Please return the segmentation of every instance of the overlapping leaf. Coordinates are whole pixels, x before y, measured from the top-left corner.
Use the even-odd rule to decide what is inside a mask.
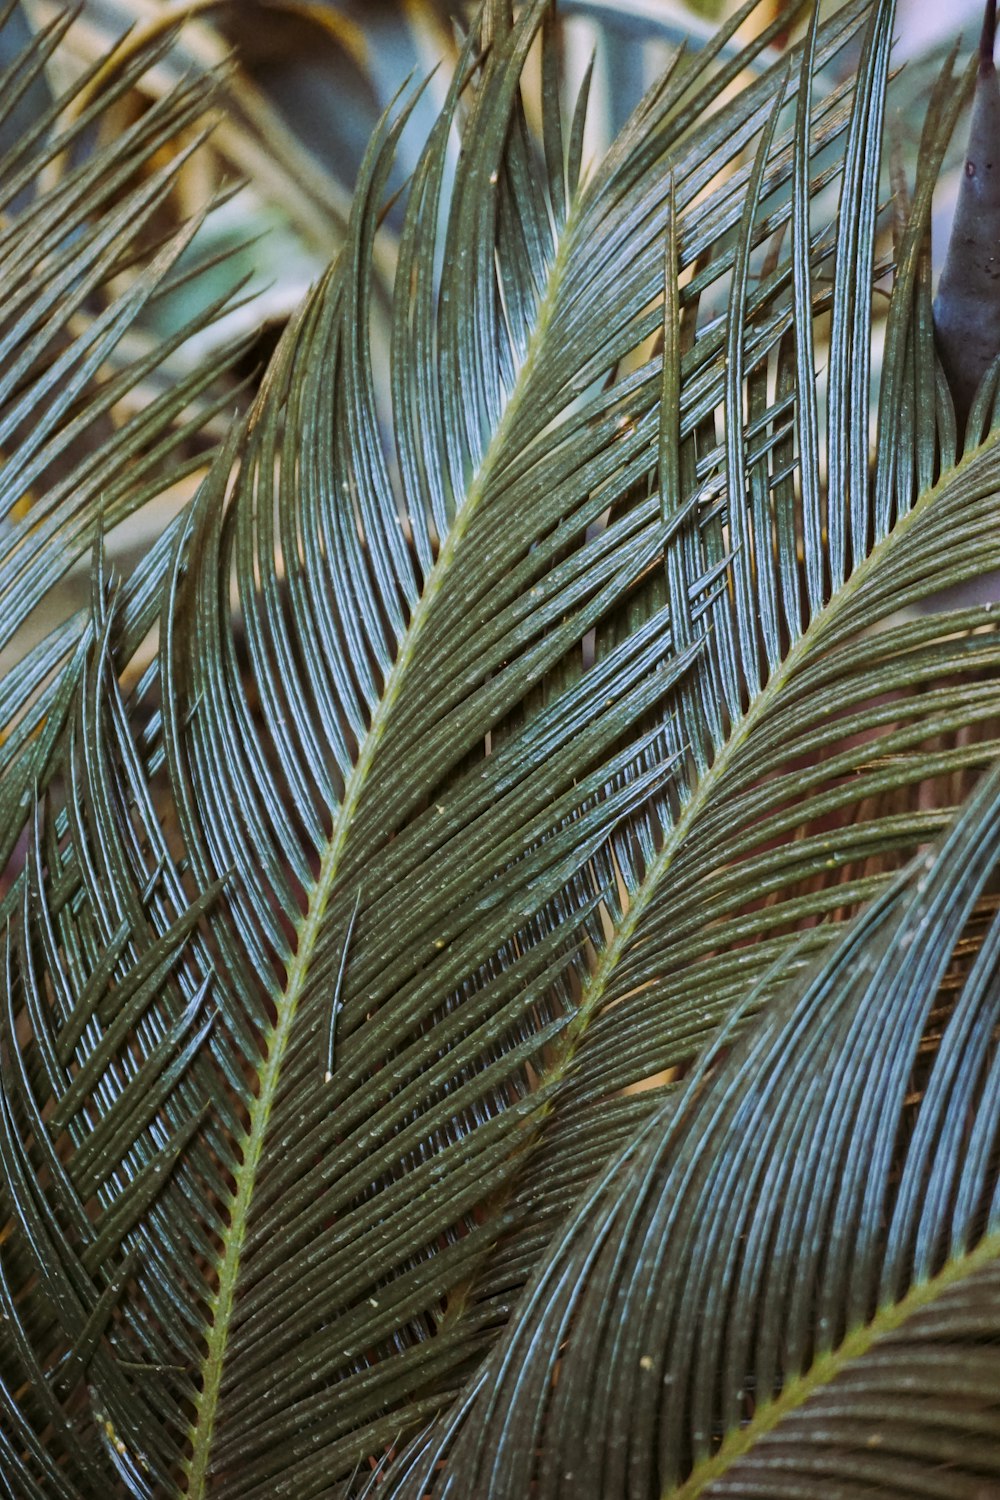
[[[997,1118],[998,921],[993,893],[1000,849],[1000,778],[994,769],[969,801],[938,853],[927,853],[849,929],[820,969],[787,991],[707,1083],[699,1073],[639,1131],[561,1228],[504,1337],[467,1399],[398,1464],[392,1494],[677,1496],[840,1495],[861,1485],[880,1495],[987,1494],[1000,1469],[996,1424],[998,1219]]]
[[[176,586],[165,636],[166,740],[187,843],[202,881],[236,871],[218,936],[237,1003],[233,1027],[258,1078],[224,1252],[187,1483],[194,1494],[218,1484],[241,1493],[321,1493],[331,1471],[398,1427],[400,1396],[420,1393],[409,1422],[470,1351],[427,1341],[445,1299],[483,1253],[474,1213],[512,1177],[524,1122],[544,1105],[530,1075],[564,1027],[571,1004],[565,966],[600,889],[587,863],[609,828],[661,782],[670,765],[660,751],[644,777],[626,778],[636,747],[622,736],[650,712],[649,745],[664,738],[656,708],[698,648],[671,654],[665,611],[585,671],[580,642],[659,556],[666,528],[655,501],[592,534],[588,528],[649,469],[648,429],[622,440],[621,399],[655,405],[655,381],[628,379],[579,403],[593,379],[643,337],[660,271],[655,225],[634,238],[645,260],[608,320],[573,323],[591,300],[596,213],[575,183],[578,136],[569,135],[568,180],[553,97],[546,113],[548,182],[539,188],[519,107],[519,70],[545,9],[529,9],[514,25],[494,6],[466,53],[491,43],[469,107],[463,168],[450,191],[439,286],[437,235],[450,113],[442,119],[411,189],[397,278],[393,417],[401,491],[391,505],[365,334],[372,234],[394,126],[373,144],[349,248],[285,342],[253,419],[232,504],[203,504],[193,520],[188,576]],[[218,585],[235,573],[257,706],[251,711]],[[646,164],[624,158],[591,193],[602,197],[648,191],[660,150]],[[652,138],[668,108],[651,100],[637,139]],[[519,706],[542,683],[545,698],[524,717]],[[716,130],[708,142],[723,161],[733,148]],[[600,242],[613,256],[617,225]]]
[[[650,491],[660,380],[653,365],[596,390],[593,383],[655,328],[671,187],[661,167],[670,143],[684,139],[690,165],[679,186],[688,202],[753,134],[783,80],[772,71],[726,123],[698,118],[736,70],[703,58],[697,76],[658,88],[592,184],[578,186],[579,124],[563,134],[549,88],[541,183],[520,111],[520,71],[546,8],[529,8],[515,22],[493,5],[467,47],[466,69],[489,43],[466,104],[462,166],[443,207],[443,172],[464,73],[411,186],[397,275],[392,418],[398,490],[382,452],[367,336],[371,247],[397,121],[371,147],[346,254],[317,290],[280,350],[251,421],[231,498],[221,477],[207,488],[182,539],[163,628],[164,741],[182,837],[199,884],[230,878],[211,925],[221,958],[219,1021],[207,1043],[248,1117],[222,1247],[205,1279],[211,1320],[184,1481],[190,1492],[312,1494],[442,1398],[483,1343],[476,1327],[432,1339],[448,1296],[468,1280],[487,1245],[476,1219],[516,1174],[527,1123],[544,1109],[546,1091],[532,1085],[573,1011],[579,947],[607,877],[591,862],[610,830],[669,776],[675,752],[659,706],[694,661],[721,558],[691,579],[690,643],[675,650],[664,608],[588,667],[583,642],[661,558],[665,537],[709,508],[695,494],[672,518]],[[711,197],[705,211],[716,224],[739,221],[740,180]],[[821,110],[816,140],[836,139],[847,117],[838,99]],[[772,341],[788,315],[769,321],[767,292],[755,308],[755,338]],[[245,661],[228,619],[227,579],[239,592]],[[693,363],[717,382],[720,341],[709,338]],[[782,137],[767,182],[788,178],[792,144]],[[852,34],[860,7],[823,37],[827,52]]]
[[[0,689],[0,770],[0,863],[4,864],[21,827],[24,794],[42,777],[54,735],[68,704],[69,681],[60,674],[84,626],[81,619],[27,632],[42,602],[97,540],[145,502],[204,462],[202,429],[218,393],[211,390],[232,352],[218,355],[168,389],[132,402],[166,357],[222,309],[214,304],[163,344],[140,358],[122,351],[122,341],[137,317],[164,286],[196,227],[184,229],[135,270],[142,249],[162,237],[156,221],[185,158],[194,147],[211,101],[211,80],[187,84],[110,142],[98,141],[105,112],[156,59],[157,49],[145,48],[87,100],[88,78],[33,118],[0,160],[0,271],[4,286],[0,328],[0,648],[10,666]],[[68,11],[7,69],[0,92],[0,115],[9,119],[42,72],[73,19]]]
[[[886,336],[897,384],[882,383],[877,465],[870,477],[863,353],[871,339],[871,300],[855,264],[858,215],[875,211],[891,8],[874,6],[870,13],[848,135],[832,295],[831,364],[822,423],[807,309],[814,294],[803,152],[809,109],[807,88],[799,90],[787,276],[795,329],[777,344],[771,367],[742,348],[745,285],[733,278],[726,372],[711,402],[725,404],[724,440],[685,415],[669,285],[660,492],[669,516],[698,480],[744,498],[697,531],[686,521],[668,542],[664,582],[653,586],[645,603],[668,596],[677,637],[684,642],[685,583],[724,565],[729,586],[714,596],[711,634],[676,699],[678,737],[692,746],[688,765],[656,812],[615,839],[615,856],[629,896],[583,990],[556,1072],[556,1090],[539,1155],[522,1170],[516,1195],[497,1206],[500,1245],[468,1297],[470,1319],[500,1317],[531,1271],[539,1248],[599,1164],[659,1104],[656,1089],[623,1097],[622,1090],[674,1077],[783,952],[821,947],[918,847],[947,823],[973,773],[997,754],[996,632],[991,608],[939,609],[943,591],[998,566],[991,538],[998,465],[994,447],[950,470],[954,424],[925,406],[927,380],[947,401],[934,360],[927,285],[920,272],[935,167],[958,110],[946,75],[929,111],[924,162],[900,249]],[[759,152],[741,230],[749,243],[764,158]],[[678,259],[676,236],[668,254],[668,284]],[[796,391],[792,412],[780,400],[781,389]],[[907,615],[924,602],[931,613]]]
[[[3,1143],[12,1217],[0,1255],[11,1325],[3,1433],[27,1493],[95,1495],[115,1472],[122,1493],[258,1497],[356,1493],[364,1466],[442,1409],[448,1413],[386,1477],[387,1491],[558,1492],[577,1452],[590,1485],[644,1494],[685,1475],[743,1415],[705,1345],[703,1384],[687,1306],[681,1336],[648,1321],[645,1231],[626,1197],[647,1152],[658,1205],[676,1145],[692,1111],[661,1115],[663,1082],[688,1065],[734,1004],[765,1008],[787,972],[832,947],[813,999],[863,940],[837,933],[873,897],[869,930],[901,945],[911,910],[892,877],[951,817],[969,779],[996,755],[998,642],[989,609],[905,611],[997,564],[994,445],[952,468],[954,436],[931,345],[925,242],[935,169],[957,112],[946,78],[931,101],[913,206],[900,213],[875,466],[870,465],[868,384],[892,3],[855,0],[729,98],[726,91],[780,23],[741,53],[728,46],[741,19],[649,93],[604,161],[581,179],[583,102],[563,119],[543,0],[518,11],[491,0],[478,20],[406,200],[394,296],[389,408],[380,405],[371,344],[372,259],[394,148],[409,102],[375,134],[361,175],[345,250],[288,329],[247,422],[239,423],[192,507],[119,602],[98,577],[90,631],[57,706],[68,727],[51,796],[36,809],[31,859],[9,902]],[[908,1056],[993,849],[975,807],[940,867],[953,909],[912,950],[928,955],[898,1057]],[[811,1349],[777,1367],[785,1314],[764,1325],[753,1355],[720,1282],[715,1345],[735,1381],[749,1361],[772,1395],[808,1369]],[[621,1449],[600,1439],[621,1350],[601,1295],[612,1286],[635,1299],[620,1345],[641,1362]],[[664,1427],[642,1384],[646,1359],[691,1370],[691,1402]],[[160,660],[127,700],[114,677],[158,610]],[[749,1043],[705,1095],[753,1108]],[[815,71],[854,38],[862,44],[856,79],[821,98]],[[521,76],[541,34],[542,141],[527,131]],[[700,1214],[692,1266],[729,1254],[722,1223]],[[566,1296],[574,1306],[564,1395],[551,1396]],[[698,1158],[714,1192],[730,1138],[721,1125]],[[559,1229],[574,1200],[619,1152],[623,1169]],[[896,1075],[857,1104],[873,1119],[897,1101]],[[777,1050],[795,1013],[784,1005],[758,1034]],[[816,379],[816,327],[830,318],[829,377]],[[738,1165],[755,1192],[763,1161],[749,1138]],[[830,1314],[839,1336],[856,1322],[853,1305]],[[608,1264],[586,1248],[606,1227]],[[973,1011],[990,986],[969,980]]]

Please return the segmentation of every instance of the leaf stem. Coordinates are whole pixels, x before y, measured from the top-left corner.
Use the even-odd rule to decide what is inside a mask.
[[[419,639],[463,537],[488,486],[493,470],[506,456],[507,436],[522,407],[555,304],[573,212],[564,226],[532,334],[509,399],[416,604],[337,813],[334,831],[323,855],[283,994],[277,1001],[277,1021],[272,1031],[250,1116],[212,1308],[213,1316],[202,1368],[203,1380],[190,1430],[191,1454],[187,1464],[187,1493],[191,1500],[205,1500],[210,1480],[210,1461],[230,1328],[235,1307],[242,1254],[251,1215],[253,1195],[283,1063],[307,981],[310,964],[351,829],[380,742],[404,684]]]
[[[558,1081],[567,1073],[589,1023],[604,999],[617,965],[630,946],[643,915],[655,897],[678,852],[736,756],[788,687],[804,660],[808,660],[839,619],[845,605],[859,592],[872,572],[883,570],[886,558],[933,505],[940,489],[960,472],[1000,448],[1000,434],[965,457],[918,500],[874,546],[823,609],[817,612],[734,728],[709,768],[704,772],[665,838],[662,848],[651,861],[617,929],[586,984],[576,1013],[566,1032],[564,1048],[545,1082]]]
[[[192,1453],[188,1468],[188,1494],[200,1500],[207,1492],[209,1464],[229,1333],[236,1296],[242,1251],[250,1216],[253,1194],[281,1069],[318,934],[335,881],[343,841],[337,837],[327,845],[297,948],[289,966],[288,981],[260,1079],[259,1091],[252,1105],[222,1262],[203,1367],[203,1381],[192,1426]]]
[[[664,1490],[663,1500],[697,1500],[738,1461],[751,1453],[755,1446],[825,1386],[830,1384],[851,1364],[865,1356],[878,1341],[903,1329],[912,1318],[935,1303],[946,1291],[988,1267],[1000,1254],[1000,1231],[995,1231],[960,1259],[947,1262],[937,1276],[913,1286],[899,1302],[881,1307],[870,1323],[851,1330],[836,1349],[820,1355],[805,1373],[788,1382],[776,1398],[759,1406],[748,1425],[730,1433],[716,1453],[698,1465],[681,1487]]]

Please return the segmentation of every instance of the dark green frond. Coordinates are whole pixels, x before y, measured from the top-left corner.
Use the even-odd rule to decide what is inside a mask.
[[[0,799],[0,863],[4,865],[21,828],[24,796],[41,780],[73,683],[72,653],[82,622],[67,621],[38,640],[32,624],[69,570],[131,512],[205,463],[204,423],[219,395],[211,389],[231,356],[220,353],[177,382],[151,395],[147,385],[165,360],[224,307],[217,302],[150,352],[136,356],[123,343],[136,320],[154,301],[199,226],[192,223],[131,272],[122,291],[118,280],[159,232],[156,219],[197,139],[212,97],[210,80],[189,84],[154,106],[129,129],[104,143],[95,143],[107,111],[163,53],[144,48],[82,107],[89,79],[47,107],[0,158],[0,273],[4,285],[0,324],[0,648],[11,668],[3,681],[0,724],[4,784]],[[0,89],[0,124],[10,117],[61,41],[73,15],[55,21],[8,70]]]
[[[403,131],[426,94],[410,85],[371,137],[340,253],[287,326],[248,413],[236,415],[192,502],[123,585],[106,565],[104,532],[168,478],[186,473],[216,360],[134,412],[106,447],[76,447],[153,366],[116,357],[127,325],[173,275],[195,226],[172,239],[91,317],[88,298],[138,257],[176,167],[138,168],[201,116],[203,92],[184,84],[96,155],[75,155],[84,118],[43,148],[64,172],[12,222],[8,409],[0,398],[11,508],[30,490],[0,608],[12,634],[75,558],[93,551],[93,604],[27,652],[0,686],[0,817],[26,850],[2,901],[0,1442],[25,1495],[304,1500],[332,1495],[833,1494],[845,1474],[902,1495],[939,1461],[973,1485],[997,1476],[984,1392],[993,1367],[972,1333],[995,1299],[995,869],[998,860],[999,644],[992,606],[950,601],[1000,565],[990,378],[970,416],[964,460],[935,344],[928,238],[933,191],[963,102],[950,59],[926,102],[916,174],[883,160],[894,16],[893,0],[851,0],[828,15],[748,3],[695,53],[675,55],[601,160],[584,164],[586,91],[564,111],[552,7],[488,0],[469,31],[442,110],[399,203],[388,355],[383,352],[381,225]],[[938,1373],[918,1414],[901,1387],[908,1358]]]
[[[853,925],[822,965],[788,987],[708,1082],[700,1071],[639,1130],[561,1227],[470,1399],[409,1455],[393,1493],[402,1497],[439,1493],[651,1496],[841,1495],[845,1481],[871,1484],[880,1495],[975,1494],[1000,1461],[995,1432],[997,1271],[997,943],[995,884],[1000,843],[997,772],[975,792],[937,854],[926,854]],[[441,1441],[448,1461],[436,1485]]]
[[[912,398],[902,387],[882,398],[879,455],[897,455],[868,478],[868,401],[858,396],[859,364],[851,350],[871,340],[871,298],[858,283],[852,239],[859,214],[878,197],[880,127],[890,10],[873,9],[848,124],[830,338],[844,349],[831,363],[825,418],[830,485],[821,491],[815,462],[818,398],[801,377],[813,358],[805,335],[809,255],[794,242],[809,220],[797,211],[785,272],[772,272],[775,298],[790,297],[795,331],[784,325],[767,361],[740,353],[739,313],[729,313],[727,374],[713,397],[729,417],[724,445],[682,423],[680,452],[661,457],[661,483],[676,495],[684,469],[707,489],[729,485],[729,511],[717,509],[711,527],[682,522],[666,544],[666,576],[675,631],[683,642],[684,581],[722,570],[728,586],[714,595],[711,631],[675,702],[677,740],[691,745],[689,764],[651,818],[626,825],[612,845],[629,896],[585,983],[554,1074],[556,1089],[536,1158],[529,1158],[496,1223],[504,1235],[469,1297],[469,1320],[500,1316],[529,1274],[540,1246],[600,1162],[659,1100],[654,1087],[622,1109],[620,1091],[664,1078],[688,1065],[747,988],[764,979],[780,955],[823,946],[926,840],[946,824],[969,776],[997,755],[996,627],[990,607],[907,617],[903,612],[999,565],[991,541],[997,461],[992,447],[915,498],[912,486],[921,467],[936,471],[937,447],[906,466],[909,490],[899,485],[913,438]],[[899,350],[917,338],[921,304],[916,251],[926,226],[932,165],[927,165],[907,227],[913,249],[898,266],[887,333]],[[788,439],[785,404],[767,395],[793,361],[801,395]],[[664,375],[665,421],[683,386],[684,365]],[[793,146],[801,157],[808,137],[800,105]],[[749,193],[741,234],[751,240],[755,194]],[[797,456],[802,483],[786,483]],[[796,538],[803,537],[804,563],[794,562]],[[936,143],[948,121],[927,126]],[[736,493],[743,515],[730,526]],[[815,32],[801,55],[809,67]]]

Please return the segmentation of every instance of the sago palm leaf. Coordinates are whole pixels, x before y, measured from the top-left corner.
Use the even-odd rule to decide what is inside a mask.
[[[409,186],[395,280],[389,410],[379,407],[371,341],[373,257],[395,143],[413,97],[375,133],[360,177],[345,249],[288,329],[259,393],[182,520],[123,588],[95,561],[92,613],[46,747],[49,788],[29,809],[24,867],[6,899],[0,1097],[5,1229],[0,1244],[0,1433],[15,1495],[320,1496],[376,1492],[652,1494],[740,1475],[801,1424],[797,1410],[896,1328],[973,1270],[989,1269],[993,948],[977,905],[996,858],[996,786],[988,780],[947,836],[959,801],[1000,747],[997,631],[989,608],[946,609],[941,592],[998,566],[995,438],[955,466],[956,420],[934,350],[927,227],[936,173],[963,99],[949,71],[930,100],[913,196],[899,185],[874,458],[869,419],[883,130],[893,19],[891,0],[853,0],[734,90],[791,16],[786,12],[742,51],[730,44],[756,3],[652,89],[603,161],[580,172],[585,98],[563,119],[547,5],[490,1],[471,30],[445,106]],[[743,1028],[765,1013],[713,1072],[711,1050],[681,1094],[674,1085],[728,1020]],[[815,74],[850,43],[861,59],[847,86],[820,97]],[[521,74],[540,45],[542,139],[528,131]],[[132,689],[125,670],[155,616],[160,655]],[[956,1122],[974,1119],[979,1177],[962,1177]],[[944,834],[942,855],[907,886],[898,871]],[[864,1440],[845,1439],[860,1479],[872,1472]],[[963,989],[947,968],[982,947]],[[949,1353],[928,1378],[946,1404]],[[985,1441],[974,1474],[997,1477]]]
[[[41,604],[73,565],[131,512],[205,462],[198,440],[207,414],[206,395],[230,355],[216,357],[166,390],[143,396],[143,388],[167,357],[222,308],[214,305],[147,356],[122,355],[121,341],[143,309],[163,290],[196,225],[173,237],[139,270],[136,259],[160,234],[156,220],[185,159],[194,148],[211,99],[210,80],[189,84],[111,141],[95,147],[107,111],[157,56],[147,47],[116,72],[110,87],[88,97],[89,77],[37,116],[0,160],[0,259],[4,288],[0,344],[0,451],[0,648],[7,670],[0,692],[0,863],[5,864],[24,814],[24,796],[44,777],[47,758],[68,705],[74,671],[62,673],[86,622],[76,617],[51,628],[32,628]],[[0,92],[0,116],[11,120],[71,24],[69,14],[53,23],[6,71]]]
[[[971,798],[942,847],[871,905],[809,980],[791,988],[707,1082],[701,1070],[617,1155],[559,1232],[500,1346],[453,1415],[400,1462],[392,1494],[695,1496],[983,1495],[995,1486],[1000,1460],[996,1413],[1000,1195],[997,1170],[998,922],[995,891],[1000,845],[1000,778],[995,770]]]

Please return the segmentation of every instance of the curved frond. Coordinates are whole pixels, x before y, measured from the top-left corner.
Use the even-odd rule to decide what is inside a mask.
[[[158,50],[145,48],[116,72],[111,58],[110,82],[76,110],[89,78],[33,116],[0,157],[0,271],[4,287],[0,332],[0,648],[7,670],[0,695],[0,770],[5,778],[0,810],[0,865],[5,865],[23,822],[23,798],[40,782],[71,693],[73,650],[85,622],[79,618],[52,626],[58,610],[39,628],[33,624],[65,575],[112,529],[140,506],[205,463],[203,427],[219,394],[211,389],[233,355],[227,350],[160,391],[152,383],[159,367],[195,331],[222,310],[219,302],[147,353],[129,351],[127,337],[134,322],[161,292],[197,229],[195,222],[161,246],[158,216],[199,136],[212,95],[207,78],[179,89],[110,141],[99,140],[105,113],[156,59]],[[7,69],[0,91],[0,123],[13,118],[73,20],[70,12],[50,25]],[[151,243],[146,266],[135,262]]]
[[[1000,842],[1000,779],[994,770],[971,797],[945,841],[868,908],[819,967],[791,985],[708,1080],[700,1072],[639,1131],[563,1225],[469,1401],[402,1460],[394,1495],[458,1494],[671,1496],[842,1495],[847,1484],[895,1496],[983,1493],[999,1469],[994,1406],[1000,1360],[996,1342],[998,1256],[997,1123],[998,920],[994,893]]]
[[[69,657],[12,750],[0,810],[30,808],[27,864],[7,895],[0,1045],[0,1150],[6,1179],[0,1284],[10,1328],[0,1345],[0,1430],[26,1494],[187,1496],[239,1500],[360,1494],[373,1467],[386,1494],[651,1493],[738,1477],[812,1402],[891,1345],[890,1333],[919,1340],[941,1277],[955,1297],[954,1339],[991,1244],[994,1140],[983,1123],[978,1184],[959,1179],[954,1130],[989,1097],[994,1061],[987,884],[998,855],[995,780],[955,814],[1000,748],[997,626],[989,606],[951,607],[945,592],[999,566],[996,436],[955,464],[955,417],[935,355],[927,243],[933,186],[962,102],[949,64],[929,100],[912,198],[897,180],[892,261],[881,258],[884,128],[893,22],[892,0],[849,0],[778,58],[768,51],[799,5],[736,45],[756,0],[651,88],[603,160],[581,172],[586,95],[562,117],[549,5],[488,0],[473,28],[402,207],[388,372],[377,367],[374,263],[395,150],[418,88],[375,131],[360,175],[343,252],[309,295],[191,505],[121,590],[96,561],[92,611],[26,657],[0,705]],[[71,550],[88,548],[155,478],[125,438],[116,453],[129,470],[78,468]],[[45,587],[68,556],[28,529],[23,576]],[[105,272],[124,254],[112,210],[79,233]],[[169,262],[177,246],[98,323],[108,338]],[[155,622],[158,659],[128,687],[129,658]],[[890,290],[878,382],[873,302],[882,281]],[[818,82],[846,46],[860,63],[836,89]],[[739,1023],[717,1065],[704,1050],[734,1010]],[[57,484],[34,524],[67,525]],[[47,473],[29,438],[11,473]],[[206,372],[169,399],[178,422]],[[943,836],[934,867],[899,873]],[[538,136],[526,103],[536,59]]]
[[[132,652],[153,621],[158,578],[109,597],[97,577],[94,619],[78,659],[79,689],[68,722],[57,790],[32,819],[24,872],[5,902],[0,1132],[5,1228],[0,1260],[4,1306],[2,1426],[16,1456],[8,1470],[25,1494],[88,1495],[119,1480],[136,1496],[168,1493],[178,1448],[164,1417],[162,1385],[183,1387],[200,1339],[192,1291],[210,1242],[194,1217],[197,1203],[212,1203],[222,1190],[236,1121],[221,1103],[209,1112],[205,1103],[216,1091],[203,1045],[212,1025],[211,962],[196,934],[217,890],[188,903],[164,837],[139,837],[136,816],[155,828],[148,778],[114,675],[115,652]]]
[[[916,850],[946,826],[971,777],[998,753],[993,607],[945,608],[946,592],[998,566],[991,539],[997,468],[994,440],[959,468],[951,468],[947,414],[923,408],[925,382],[939,383],[923,260],[935,170],[959,109],[946,73],[929,109],[922,166],[901,241],[886,330],[893,380],[881,383],[876,466],[869,473],[865,352],[871,340],[871,293],[856,263],[860,217],[876,213],[891,6],[872,6],[848,126],[834,262],[829,380],[818,389],[808,309],[815,298],[807,191],[808,89],[800,89],[794,132],[791,236],[784,283],[792,315],[776,340],[770,365],[745,353],[742,304],[750,289],[737,279],[724,332],[729,352],[710,406],[724,406],[723,441],[683,413],[684,364],[678,371],[668,292],[659,480],[667,516],[698,481],[744,498],[716,515],[714,530],[682,523],[665,547],[666,590],[675,633],[684,642],[684,582],[722,566],[728,587],[716,593],[704,646],[674,700],[677,738],[691,746],[687,765],[655,810],[614,836],[615,866],[628,893],[584,987],[554,1073],[557,1086],[538,1151],[497,1216],[502,1239],[467,1299],[472,1322],[502,1311],[522,1287],[545,1240],[600,1164],[660,1102],[657,1088],[688,1066],[741,997],[793,950],[801,964],[879,891]],[[742,218],[748,256],[765,151],[775,148],[764,137]],[[804,83],[814,62],[815,24],[801,56]],[[668,247],[668,287],[679,261],[676,236]],[[797,400],[791,415],[779,392],[793,386]]]
[[[687,519],[717,524],[701,491],[667,515],[647,481],[655,455],[660,376],[655,362],[596,385],[661,322],[662,237],[675,197],[691,203],[773,107],[784,78],[772,68],[723,122],[700,117],[738,67],[714,64],[726,36],[680,81],[659,86],[593,181],[578,183],[573,130],[563,135],[547,92],[544,176],[538,176],[520,105],[520,72],[546,7],[528,7],[513,23],[500,5],[488,7],[412,185],[401,237],[394,320],[391,470],[382,454],[367,332],[370,264],[380,198],[402,116],[372,142],[346,250],[288,333],[252,417],[231,492],[221,471],[195,508],[178,556],[163,628],[164,744],[184,842],[199,884],[230,878],[212,925],[221,958],[219,1020],[208,1043],[247,1117],[220,1255],[185,1476],[188,1493],[315,1493],[451,1390],[483,1342],[475,1326],[443,1338],[439,1320],[489,1245],[478,1218],[508,1192],[548,1091],[533,1082],[564,1055],[556,1044],[575,1012],[582,940],[601,941],[594,908],[609,878],[594,860],[612,830],[662,786],[680,749],[659,707],[697,660],[724,557],[709,558],[689,581],[688,642],[674,644],[665,607],[588,665],[587,635],[634,595]],[[704,214],[738,223],[743,184],[737,176],[709,199]],[[835,140],[847,121],[835,99],[820,111],[816,141]],[[445,197],[448,138],[463,111],[461,168]],[[712,390],[725,341],[711,338],[694,355]],[[854,9],[823,34],[822,49],[837,49],[859,24]],[[245,660],[234,636],[223,579],[239,591]],[[793,151],[786,135],[767,181],[788,180]],[[688,166],[664,176],[663,156],[683,139]],[[762,297],[753,337],[773,341]]]

